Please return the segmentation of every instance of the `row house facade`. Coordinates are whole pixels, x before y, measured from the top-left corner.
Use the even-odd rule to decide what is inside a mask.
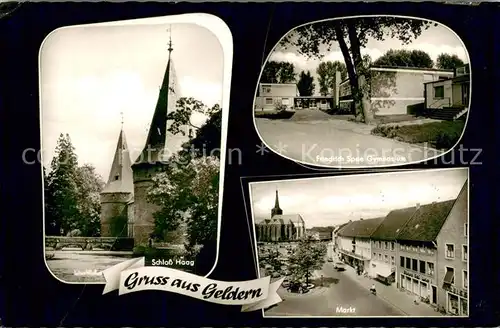
[[[372,251],[371,250],[371,235],[374,231],[385,218],[375,218],[373,219],[362,219],[355,221],[353,221],[344,226],[338,233],[339,250],[340,258],[345,262],[359,271],[366,272],[370,271],[370,264]]]
[[[468,199],[468,187],[464,186],[448,217],[440,231],[437,237],[438,257],[438,264],[437,271],[440,287],[438,290],[438,299],[447,312],[455,315],[468,316],[468,305],[469,275],[468,268]]]
[[[398,286],[409,294],[418,296],[425,302],[437,307],[448,314],[463,316],[468,316],[468,271],[467,266],[468,242],[467,238],[468,224],[468,187],[466,182],[456,199],[419,206],[417,205],[415,212],[404,226],[397,237],[399,261],[397,270]]]
[[[468,258],[468,181],[466,181],[456,199],[415,206],[391,211],[385,218],[354,221],[348,223],[336,234],[337,252],[343,261],[353,267],[363,269],[368,275],[413,297],[418,297],[422,302],[427,303],[450,315],[468,316],[468,287],[469,283]]]
[[[414,208],[405,208],[391,211],[385,218],[371,236],[372,252],[372,260],[369,273],[371,277],[375,278],[389,285],[393,285],[396,279],[397,263],[398,258],[397,251],[396,238],[401,229],[408,220],[414,211]]]

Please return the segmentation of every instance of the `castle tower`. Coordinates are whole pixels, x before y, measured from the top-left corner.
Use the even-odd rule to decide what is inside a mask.
[[[283,212],[279,205],[279,199],[278,190],[276,190],[275,203],[274,208],[271,209],[271,217],[275,216],[276,215],[282,215],[283,213]]]
[[[134,219],[131,237],[133,237],[136,245],[147,243],[154,228],[154,219],[153,214],[159,209],[156,205],[150,203],[147,199],[148,188],[152,185],[152,179],[155,174],[165,170],[168,164],[168,160],[170,156],[178,151],[183,142],[188,140],[188,135],[173,135],[167,131],[169,124],[167,120],[167,116],[169,112],[175,111],[179,90],[175,71],[172,59],[172,43],[170,38],[168,50],[168,59],[162,83],[160,87],[158,98],[154,113],[152,118],[144,148],[140,155],[132,166],[133,175],[134,195],[133,215]]]
[[[127,236],[128,232],[127,226],[128,220],[128,204],[133,198],[133,182],[130,155],[124,132],[122,127],[119,136],[109,176],[107,183],[100,195],[101,211],[100,215],[101,223],[101,236],[106,237],[110,237]]]

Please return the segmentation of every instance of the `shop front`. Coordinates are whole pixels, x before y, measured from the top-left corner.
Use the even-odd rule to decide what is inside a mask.
[[[395,280],[395,268],[386,263],[374,261],[372,261],[369,273],[372,278],[381,282],[387,285],[391,285]]]
[[[365,271],[367,271],[369,260],[357,254],[343,250],[340,250],[341,260],[361,273]]]
[[[468,296],[467,292],[459,289],[452,286],[445,286],[444,288],[446,291],[446,309],[447,313],[454,315],[461,316],[468,316]]]
[[[427,277],[405,270],[400,274],[400,285],[402,289],[407,291],[411,293],[412,295],[419,296],[422,301],[426,303],[435,305],[437,302],[437,290],[432,280]]]

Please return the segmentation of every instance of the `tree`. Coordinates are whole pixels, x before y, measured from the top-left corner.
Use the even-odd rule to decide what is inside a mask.
[[[49,186],[49,179],[46,172],[45,165],[43,168],[44,200],[45,208],[44,214],[45,224],[45,235],[50,235],[52,236],[60,234],[61,224],[60,220],[57,217],[55,211],[55,205],[54,203],[55,199]]]
[[[216,110],[213,108],[210,116],[206,122],[197,130],[194,138],[184,145],[180,155],[183,157],[190,156],[198,157],[205,156],[215,156],[220,158],[221,136],[222,111],[218,106]]]
[[[312,96],[315,88],[314,79],[309,71],[305,72],[303,70],[300,74],[299,80],[297,84],[297,88],[298,88],[300,96]]]
[[[327,61],[320,63],[316,71],[317,75],[318,75],[319,91],[322,96],[335,95],[335,81],[336,71],[340,72],[340,79],[343,80],[347,77],[347,71],[344,63],[337,61]]]
[[[155,235],[160,236],[177,229],[185,222],[187,230],[187,247],[191,248],[197,245],[203,245],[217,239],[219,169],[220,163],[218,157],[200,157],[192,159],[187,164],[174,160],[165,172],[158,173],[153,179],[153,184],[148,193],[149,200],[161,208],[154,214],[155,222]]]
[[[442,53],[437,58],[437,65],[436,63],[437,68],[442,69],[455,69],[464,66],[464,62],[456,55],[455,54],[451,55],[450,54]]]
[[[306,279],[306,283],[308,283],[313,270],[320,270],[323,265],[327,250],[326,245],[321,243],[315,243],[310,236],[305,239],[301,239],[289,258],[290,267],[293,276],[298,280]]]
[[[271,248],[267,254],[266,258],[265,259],[265,263],[270,265],[274,271],[278,272],[280,271],[282,266],[283,266],[283,263],[280,258],[282,256],[277,248]]]
[[[280,69],[278,75],[278,79],[279,83],[295,83],[296,81],[296,77],[295,68],[293,63],[285,62],[281,62],[280,65]]]
[[[260,83],[294,83],[296,79],[295,68],[293,64],[288,62],[268,61],[265,65],[262,73]]]
[[[95,168],[89,164],[85,164],[82,166],[77,168],[77,173],[76,177],[77,181],[77,205],[80,216],[78,227],[83,236],[100,236],[100,194],[105,184],[101,177],[95,172]]]
[[[47,187],[46,210],[46,231],[65,234],[78,227],[80,216],[78,205],[78,187],[77,183],[78,167],[77,157],[68,134],[64,135],[61,133],[58,140],[54,156],[51,163],[51,170],[47,178],[48,183]],[[59,227],[59,231],[55,230]]]
[[[220,106],[216,104],[212,107],[208,107],[202,102],[192,97],[182,97],[177,100],[176,106],[176,110],[168,113],[167,118],[168,123],[169,121],[168,130],[169,132],[175,135],[176,134],[187,135],[183,127],[188,127],[197,130],[202,126],[195,125],[192,121],[194,114],[200,114],[205,115],[208,119],[213,115],[221,110]]]
[[[368,123],[372,123],[374,119],[369,94],[368,78],[369,73],[364,64],[361,48],[365,47],[369,39],[383,41],[387,37],[399,39],[403,45],[408,44],[422,33],[423,29],[430,27],[433,23],[421,20],[386,16],[375,16],[371,17],[354,18],[339,20],[333,20],[311,24],[296,29],[282,40],[282,47],[295,46],[299,53],[310,57],[323,58],[325,52],[319,50],[325,45],[327,51],[331,50],[333,43],[337,43],[343,55],[347,71],[352,94],[356,119]]]
[[[373,65],[386,66],[399,66],[403,67],[426,68],[433,68],[434,63],[430,56],[426,52],[419,50],[413,50],[399,49],[397,50],[391,49],[385,53],[385,54],[374,61]]]

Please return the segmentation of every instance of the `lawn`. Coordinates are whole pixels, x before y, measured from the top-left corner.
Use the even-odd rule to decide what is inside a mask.
[[[462,120],[458,120],[454,121],[446,121],[429,123],[417,125],[395,126],[378,126],[370,132],[374,135],[397,139],[397,140],[409,143],[428,143],[433,147],[440,150],[447,150],[452,148],[459,140],[465,126],[465,122]]]

